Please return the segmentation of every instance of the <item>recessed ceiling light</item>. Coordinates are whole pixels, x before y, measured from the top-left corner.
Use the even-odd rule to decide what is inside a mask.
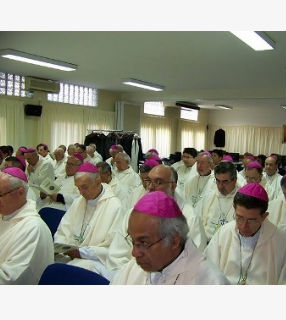
[[[232,110],[234,108],[232,106],[222,105],[216,105],[214,106],[220,109],[228,110]]]
[[[143,81],[135,79],[129,79],[123,82],[124,84],[133,86],[145,89],[156,91],[162,91],[164,90],[164,86],[159,85],[150,83]]]
[[[269,38],[267,34],[263,32],[249,31],[229,31],[233,34],[256,51],[273,50],[275,46],[275,44],[273,40]]]
[[[73,71],[77,69],[76,65],[65,62],[52,59],[31,54],[11,49],[6,49],[4,50],[0,50],[0,54],[2,57],[22,62],[28,63],[45,67],[50,68],[57,69],[63,71]]]

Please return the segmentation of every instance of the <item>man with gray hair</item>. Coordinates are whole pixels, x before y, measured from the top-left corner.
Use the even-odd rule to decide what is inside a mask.
[[[209,152],[205,151],[198,154],[197,161],[197,169],[198,175],[193,176],[191,179],[185,182],[184,190],[185,200],[190,202],[195,209],[196,205],[203,199],[210,189],[214,188],[214,177],[213,173],[211,169],[213,160]]]
[[[120,285],[125,284],[144,285],[142,284],[165,285],[171,285],[204,284],[208,285],[215,284],[228,284],[227,280],[219,270],[207,261],[205,256],[196,248],[192,241],[187,239],[188,227],[186,220],[174,199],[163,192],[159,191],[155,191],[146,194],[137,202],[130,216],[128,226],[128,231],[126,239],[133,247],[132,254],[134,258],[116,274],[111,283]]]
[[[75,177],[75,184],[78,188],[81,195],[75,200],[62,219],[57,231],[54,236],[54,242],[57,244],[64,244],[76,247],[64,253],[72,259],[68,263],[94,271],[97,271],[96,264],[101,258],[107,255],[108,248],[121,219],[121,204],[110,189],[103,186],[101,180],[98,168],[92,164],[87,162],[82,164],[77,170]]]
[[[27,200],[26,195],[28,186],[26,174],[20,169],[15,167],[9,167],[0,172],[0,212],[1,216],[0,223],[0,284],[11,284],[28,285],[37,284],[45,268],[50,264],[54,262],[54,256],[53,243],[51,233],[47,226],[36,211],[35,202],[31,200]]]
[[[87,154],[90,156],[90,162],[94,164],[95,166],[98,163],[103,161],[103,159],[101,155],[96,151],[96,146],[95,144],[91,144],[87,146],[86,149]]]
[[[54,164],[54,168],[55,178],[59,181],[62,179],[64,179],[65,173],[66,162],[67,160],[65,157],[65,153],[63,149],[61,148],[56,148],[54,152],[55,161]]]
[[[235,166],[232,162],[225,162],[221,161],[214,169],[215,179],[216,183],[216,187],[212,190],[205,196],[204,201],[200,201],[198,205],[194,209],[196,214],[201,217],[204,226],[208,241],[209,241],[215,233],[220,227],[228,222],[233,220],[234,211],[233,202],[234,197],[239,187],[237,184],[237,172]]]
[[[127,192],[131,192],[142,183],[139,176],[133,169],[130,165],[130,158],[128,154],[121,152],[120,152],[116,154],[115,159],[116,169],[114,173],[122,185],[126,190]]]

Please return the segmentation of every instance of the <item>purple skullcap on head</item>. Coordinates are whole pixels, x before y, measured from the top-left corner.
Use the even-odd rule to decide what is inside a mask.
[[[143,162],[145,163],[142,164],[147,165],[151,167],[154,167],[158,165],[159,165],[158,161],[156,161],[156,160],[152,158],[153,159],[149,159]]]
[[[16,157],[21,163],[23,165],[24,169],[25,172],[26,166],[26,162],[24,158],[22,157],[18,157],[20,156]]]
[[[274,159],[275,159],[276,162],[278,159],[276,155],[275,154],[271,154],[267,157],[270,157]]]
[[[15,167],[9,167],[4,169],[3,168],[3,173],[4,172],[12,176],[22,180],[27,183],[28,182],[26,174],[19,168]]]
[[[23,153],[26,153],[24,152],[28,149],[25,147],[19,147],[21,148],[17,149]]]
[[[253,197],[264,201],[267,202],[269,201],[267,193],[263,187],[258,183],[248,183],[236,191],[239,192],[239,193]]]
[[[34,148],[27,148],[24,150],[23,151],[23,147],[21,151],[24,153],[32,153],[36,151],[36,149]]]
[[[110,149],[115,150],[119,149],[118,148],[118,146],[116,145],[112,145],[111,144]]]
[[[159,154],[159,152],[155,149],[151,149],[147,151],[149,152],[156,153],[158,156]]]
[[[97,173],[99,172],[98,168],[96,166],[89,162],[84,162],[86,163],[81,164],[76,171],[77,172],[82,172]]]
[[[203,155],[207,155],[207,156],[211,157],[211,153],[207,151],[203,151],[202,153]]]
[[[248,155],[244,158],[249,159],[253,161],[255,160],[255,157],[251,155]]]
[[[255,161],[252,161],[248,163],[246,167],[248,168],[252,168],[261,169],[262,167],[262,166],[259,162]]]
[[[150,159],[147,160],[154,160],[158,162],[161,162],[162,161],[161,158],[155,155],[152,156],[148,158]]]
[[[151,215],[157,216],[165,218],[174,218],[182,216],[182,213],[175,200],[162,191],[153,191],[155,192],[150,192],[141,197],[139,201],[135,204],[134,209],[135,211],[146,214]]]
[[[222,159],[222,161],[224,161],[233,162],[233,158],[229,155],[224,155]]]
[[[79,153],[74,153],[73,156],[81,161],[82,164],[84,160],[84,159],[82,155]]]

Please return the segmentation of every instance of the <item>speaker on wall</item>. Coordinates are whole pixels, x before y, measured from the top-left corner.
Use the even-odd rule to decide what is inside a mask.
[[[29,104],[25,105],[25,115],[30,116],[35,116],[40,117],[42,112],[42,106],[40,105],[34,105]]]

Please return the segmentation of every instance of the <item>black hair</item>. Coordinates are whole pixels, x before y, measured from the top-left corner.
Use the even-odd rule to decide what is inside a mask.
[[[194,158],[197,157],[198,152],[197,151],[195,148],[184,148],[183,153],[186,153],[190,155]]]
[[[254,197],[237,192],[235,195],[233,203],[235,209],[237,205],[238,205],[242,206],[248,209],[256,209],[254,208],[260,209],[260,213],[262,214],[266,212],[268,208],[268,202],[265,201]]]
[[[237,173],[235,165],[231,162],[225,161],[227,162],[221,162],[216,165],[214,169],[214,173],[215,175],[218,174],[230,173],[230,179],[232,180],[236,178],[237,178]]]

